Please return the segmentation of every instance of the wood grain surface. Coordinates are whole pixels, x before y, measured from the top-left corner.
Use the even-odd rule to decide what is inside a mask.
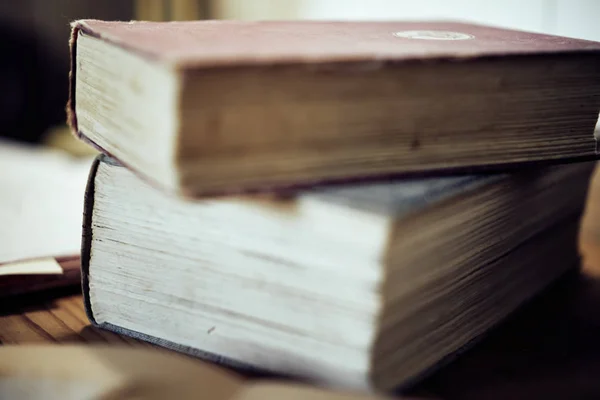
[[[121,345],[126,344],[140,346],[153,346],[147,343],[118,335],[92,327],[88,320],[83,307],[83,301],[77,287],[68,289],[34,294],[26,297],[14,297],[0,305],[0,343],[5,344],[60,343],[113,343]]]

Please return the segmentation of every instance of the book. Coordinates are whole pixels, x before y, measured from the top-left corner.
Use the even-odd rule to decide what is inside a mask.
[[[79,254],[68,257],[48,257],[0,264],[0,299],[10,296],[24,295],[45,290],[69,287],[77,287],[81,283],[80,264],[80,259]]]
[[[266,191],[287,188],[308,188],[315,185],[380,180],[387,178],[458,172],[500,171],[519,165],[596,159],[597,153],[593,130],[600,111],[600,43],[457,22],[265,21],[231,21],[125,22],[81,20],[73,22],[72,39],[71,96],[67,107],[71,129],[79,137],[110,155],[159,188],[189,197]]]
[[[159,191],[113,159],[101,155],[91,169],[86,198],[82,252],[83,293],[88,316],[94,325],[182,352],[247,369],[253,369],[299,378],[321,385],[359,390],[390,390],[409,385],[455,355],[577,263],[576,224],[584,204],[592,163],[578,163],[523,171],[513,174],[473,175],[318,188],[281,195],[256,194],[191,200]]]
[[[79,264],[81,243],[81,226],[86,184],[93,158],[75,158],[63,152],[40,146],[27,145],[3,139],[0,143],[0,186],[3,192],[0,201],[0,297],[62,286],[76,286],[80,284]]]
[[[189,399],[232,400],[308,399],[321,400],[382,400],[392,398],[379,394],[365,394],[328,390],[299,383],[272,379],[246,380],[232,372],[212,365],[164,351],[117,346],[85,345],[64,345],[60,346],[38,345],[0,346],[0,397],[9,399],[36,398],[69,400],[74,399],[162,399],[171,398],[183,400]]]

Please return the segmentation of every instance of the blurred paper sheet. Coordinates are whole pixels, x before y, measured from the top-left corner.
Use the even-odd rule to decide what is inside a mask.
[[[0,141],[0,264],[30,259],[79,255],[81,239],[81,229],[85,188],[89,171],[93,158],[89,157],[84,159],[71,157],[66,153],[41,147],[37,148],[19,145],[10,142]]]

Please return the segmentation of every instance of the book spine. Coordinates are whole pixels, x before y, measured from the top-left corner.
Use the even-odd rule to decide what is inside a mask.
[[[72,22],[71,27],[71,32],[69,41],[70,59],[70,69],[68,77],[69,81],[69,93],[66,106],[67,124],[75,137],[82,140],[98,150],[99,151],[105,153],[101,147],[84,136],[78,127],[76,108],[76,81],[77,59],[77,39],[81,30],[82,31],[93,36],[97,36],[86,24],[83,20]]]
[[[94,204],[95,188],[95,181],[98,168],[105,155],[98,155],[95,159],[91,166],[85,191],[84,200],[84,208],[82,226],[81,257],[81,281],[85,312],[88,318],[93,325],[98,325],[95,320],[91,306],[89,291],[89,269],[92,241],[92,220]]]
[[[80,31],[83,31],[91,35],[95,35],[82,19],[78,21],[74,21],[71,25],[71,32],[69,41],[70,59],[70,69],[68,77],[69,79],[69,93],[66,107],[67,123],[73,135],[82,140],[81,133],[78,128],[76,109],[76,84],[77,50],[77,39]]]
[[[76,43],[79,27],[76,23],[72,25],[70,40],[69,39],[70,59],[69,84],[69,95],[66,107],[67,123],[70,128],[72,133],[76,136],[78,136],[77,118],[75,111],[75,91],[76,57],[76,50],[77,48]]]

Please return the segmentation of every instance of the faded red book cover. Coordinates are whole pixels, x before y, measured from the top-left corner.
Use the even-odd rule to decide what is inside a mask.
[[[263,21],[259,22],[233,21],[133,22],[112,22],[93,20],[85,20],[74,23],[75,33],[79,30],[165,62],[175,63],[185,67],[208,67],[223,66],[357,62],[371,63],[407,61],[413,59],[467,58],[478,57],[575,52],[600,52],[600,43],[582,40],[458,22],[407,22],[309,21]]]
[[[592,94],[600,76],[595,70],[600,63],[600,43],[468,23],[440,21],[190,21],[160,22],[79,20],[72,24],[71,96],[67,107],[69,123],[74,134],[155,184],[186,196],[216,195],[304,188],[318,185],[367,181],[418,175],[492,170],[500,172],[515,166],[596,159],[598,155],[589,120],[597,114],[598,96]],[[93,106],[85,112],[90,126],[78,126],[76,111],[76,70],[86,62],[77,59],[77,42],[82,33],[140,56],[148,65],[161,66],[177,77],[181,87],[194,89],[194,79],[202,79],[204,71],[218,71],[222,80],[248,69],[266,76],[264,86],[244,86],[244,82],[256,82],[240,73],[239,86],[219,91],[216,83],[197,97],[178,88],[173,95],[178,124],[164,135],[176,142],[171,153],[124,155],[135,151],[125,145],[113,146],[114,140],[101,141],[95,129],[110,124],[91,124]],[[479,65],[494,63],[501,58],[501,66],[489,80],[495,82],[489,92],[475,94],[481,98],[476,104],[489,104],[484,113],[467,102],[455,102],[453,96],[432,94],[419,106],[400,108],[397,103],[418,97],[419,87],[408,91],[392,85],[369,86],[379,70],[388,79],[399,80],[407,70],[434,65],[453,66],[470,63],[476,72]],[[498,100],[491,92],[508,92],[511,87],[503,73],[518,77],[519,64],[511,61],[523,62],[522,70],[539,64],[556,72],[567,84],[554,85],[555,91],[548,95],[544,90],[526,93],[528,83],[519,82],[519,101]],[[265,86],[288,79],[268,70],[293,72],[299,76],[320,77],[311,93],[328,99],[327,106],[320,110],[312,100],[297,100],[292,89],[262,90]],[[361,102],[360,85],[373,90],[372,103],[382,101],[381,107],[362,107],[354,120],[343,117],[344,111]],[[482,116],[481,128],[471,129],[482,136],[480,149],[472,150],[474,141],[461,123],[475,115]],[[255,91],[259,113],[248,107],[242,112],[228,108],[239,91],[250,104]],[[543,126],[534,110],[554,110],[564,125]],[[465,70],[446,79],[466,88],[477,74]],[[257,166],[250,176],[241,176],[245,169],[234,154],[244,149],[248,165]],[[586,90],[569,86],[579,61]],[[158,165],[152,159],[165,160],[162,177],[146,172],[144,165]],[[259,106],[269,107],[275,99],[288,106],[269,116]],[[212,114],[194,113],[196,97],[210,105]],[[105,134],[109,136],[130,137],[129,124]],[[114,109],[106,112],[110,121],[127,107],[113,101]],[[215,172],[220,161],[229,166],[220,183]],[[286,135],[294,136],[304,152],[299,158],[292,140],[286,141]],[[239,139],[254,135],[277,139],[252,142]],[[543,147],[536,131],[552,131]],[[366,153],[375,142],[390,142],[389,146]],[[563,60],[573,60],[572,71],[556,61]],[[563,100],[574,107],[567,109],[562,102],[558,112],[551,107]],[[284,154],[274,146],[285,147],[290,162],[282,162]],[[337,149],[337,161],[322,154]],[[152,127],[145,127],[149,144],[153,139]],[[130,120],[144,119],[133,111]],[[439,106],[437,112],[430,111],[429,103]],[[321,111],[332,118],[316,118]],[[155,112],[171,113],[170,106]],[[355,96],[343,96],[345,89]],[[565,115],[575,109],[578,115]]]
[[[298,64],[357,63],[373,64],[428,59],[458,59],[497,56],[588,52],[600,53],[600,43],[590,41],[468,23],[436,21],[425,22],[413,21],[380,22],[340,21],[178,21],[168,22],[79,20],[73,23],[71,46],[73,50],[79,30],[163,62],[179,64],[182,68],[288,64]],[[68,105],[70,123],[76,128],[73,98]]]

